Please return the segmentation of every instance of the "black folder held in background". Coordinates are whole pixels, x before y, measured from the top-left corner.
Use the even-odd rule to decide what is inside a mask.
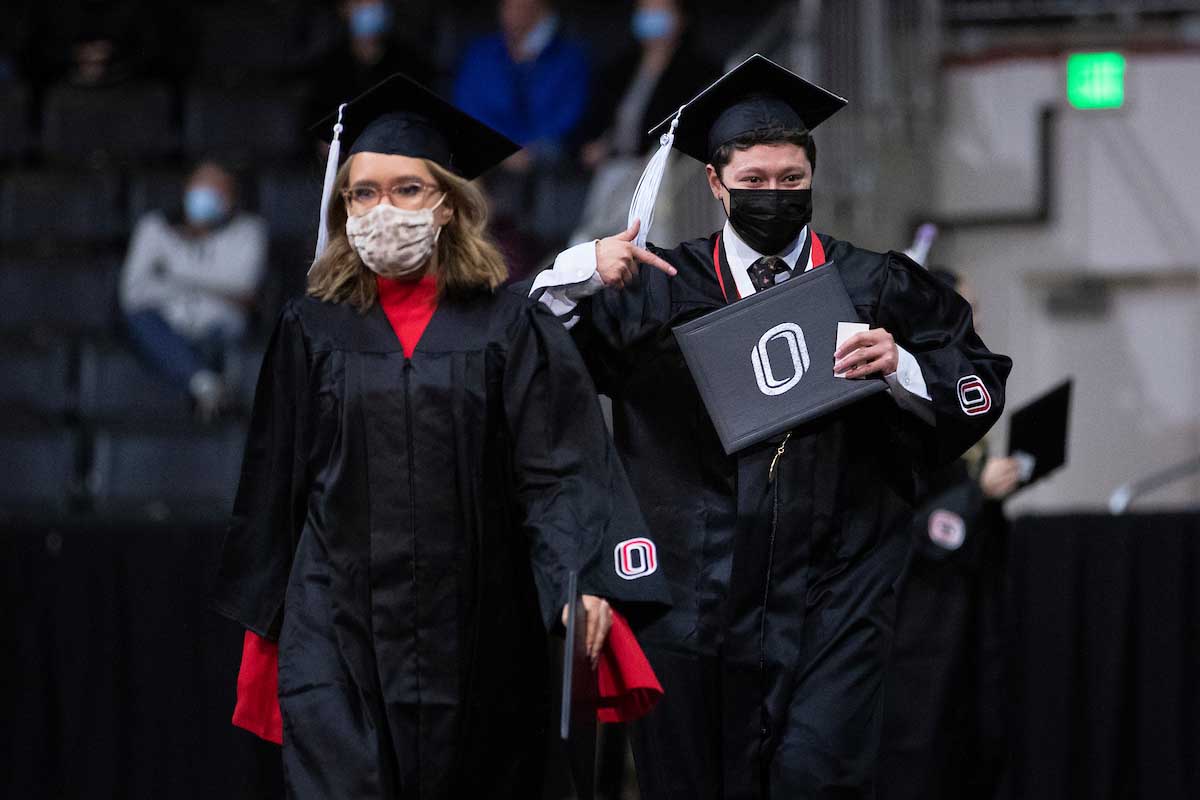
[[[1017,459],[1021,474],[1021,488],[1035,483],[1066,464],[1069,433],[1069,421],[1073,380],[1067,379],[1012,414],[1009,426],[1009,455]]]
[[[858,317],[834,264],[829,263],[692,321],[675,327],[674,333],[727,455],[886,389],[886,383],[879,378],[852,380],[834,377],[833,368],[838,322],[858,322]]]

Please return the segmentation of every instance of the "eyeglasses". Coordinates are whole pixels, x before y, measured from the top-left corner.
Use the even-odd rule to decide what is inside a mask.
[[[374,184],[358,184],[343,191],[343,198],[357,209],[369,209],[379,204],[385,195],[389,198],[391,204],[398,208],[413,210],[423,207],[426,198],[432,193],[441,189],[437,184],[428,184],[416,179],[399,182],[385,190]]]

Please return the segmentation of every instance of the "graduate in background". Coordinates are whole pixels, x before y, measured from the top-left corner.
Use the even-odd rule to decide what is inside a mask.
[[[597,660],[612,618],[605,598],[627,601],[630,615],[651,610],[668,597],[661,572],[623,573],[620,555],[653,545],[607,433],[586,367],[557,319],[523,295],[499,288],[507,274],[501,258],[485,236],[485,202],[470,180],[517,149],[509,140],[399,75],[351,102],[337,121],[351,156],[335,173],[341,143],[332,144],[323,215],[328,221],[305,295],[284,308],[264,359],[234,512],[220,560],[215,607],[247,629],[235,722],[282,742],[285,779],[291,798],[537,797],[544,769],[549,687],[544,633],[564,615],[566,572],[577,569],[588,615],[587,653]],[[276,673],[282,722],[273,718]]]
[[[613,399],[615,439],[659,548],[674,600],[673,610],[641,631],[641,640],[666,693],[657,708],[631,728],[639,781],[644,798],[873,798],[884,680],[894,618],[894,584],[906,559],[913,500],[931,467],[953,460],[982,437],[1001,413],[1010,359],[990,352],[972,329],[968,304],[900,253],[872,253],[810,228],[816,148],[810,132],[846,102],[757,55],[688,102],[677,117],[652,132],[667,134],[646,172],[625,233],[570,248],[533,281],[531,292],[569,324],[600,390]],[[842,343],[834,363],[811,365],[855,378],[884,378],[891,389],[733,455],[725,455],[670,328],[728,305],[807,269],[837,269],[860,318],[872,327]],[[722,230],[665,251],[639,241],[671,145],[707,164],[708,187],[729,218]]]
[[[926,497],[912,523],[913,549],[899,588],[895,643],[887,683],[880,767],[880,800],[955,800],[962,798],[985,800],[998,796],[1006,758],[1007,660],[1004,611],[1008,525],[1001,503],[1021,485],[1017,458],[989,455],[987,441],[980,441],[960,458],[931,474]],[[956,291],[972,306],[976,326],[979,321],[973,288],[952,271],[931,268],[930,275]]]

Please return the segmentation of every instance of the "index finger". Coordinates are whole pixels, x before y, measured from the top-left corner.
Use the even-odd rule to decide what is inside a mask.
[[[655,255],[649,251],[633,245],[632,251],[634,258],[640,262],[655,267],[670,276],[674,276],[678,273],[674,267],[663,259]]]
[[[861,332],[854,334],[846,339],[842,343],[835,351],[835,358],[840,358],[846,354],[861,348],[869,347],[875,343],[876,334],[875,329]]]

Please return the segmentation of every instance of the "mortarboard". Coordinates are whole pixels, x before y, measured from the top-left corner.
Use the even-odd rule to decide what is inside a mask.
[[[330,146],[322,198],[320,225],[316,255],[320,256],[325,246],[328,205],[343,146],[348,147],[348,154],[368,152],[428,159],[469,180],[473,180],[520,149],[518,145],[494,129],[461,110],[406,76],[398,73],[387,78],[339,108],[313,127]]]
[[[847,100],[812,83],[760,54],[755,54],[738,65],[687,102],[672,116],[665,119],[649,131],[651,135],[661,133],[659,149],[649,162],[640,180],[631,204],[628,225],[641,218],[642,224],[635,244],[643,247],[653,218],[653,206],[665,171],[670,149],[674,147],[705,164],[717,148],[743,134],[774,127],[797,128],[811,131],[847,104]]]

